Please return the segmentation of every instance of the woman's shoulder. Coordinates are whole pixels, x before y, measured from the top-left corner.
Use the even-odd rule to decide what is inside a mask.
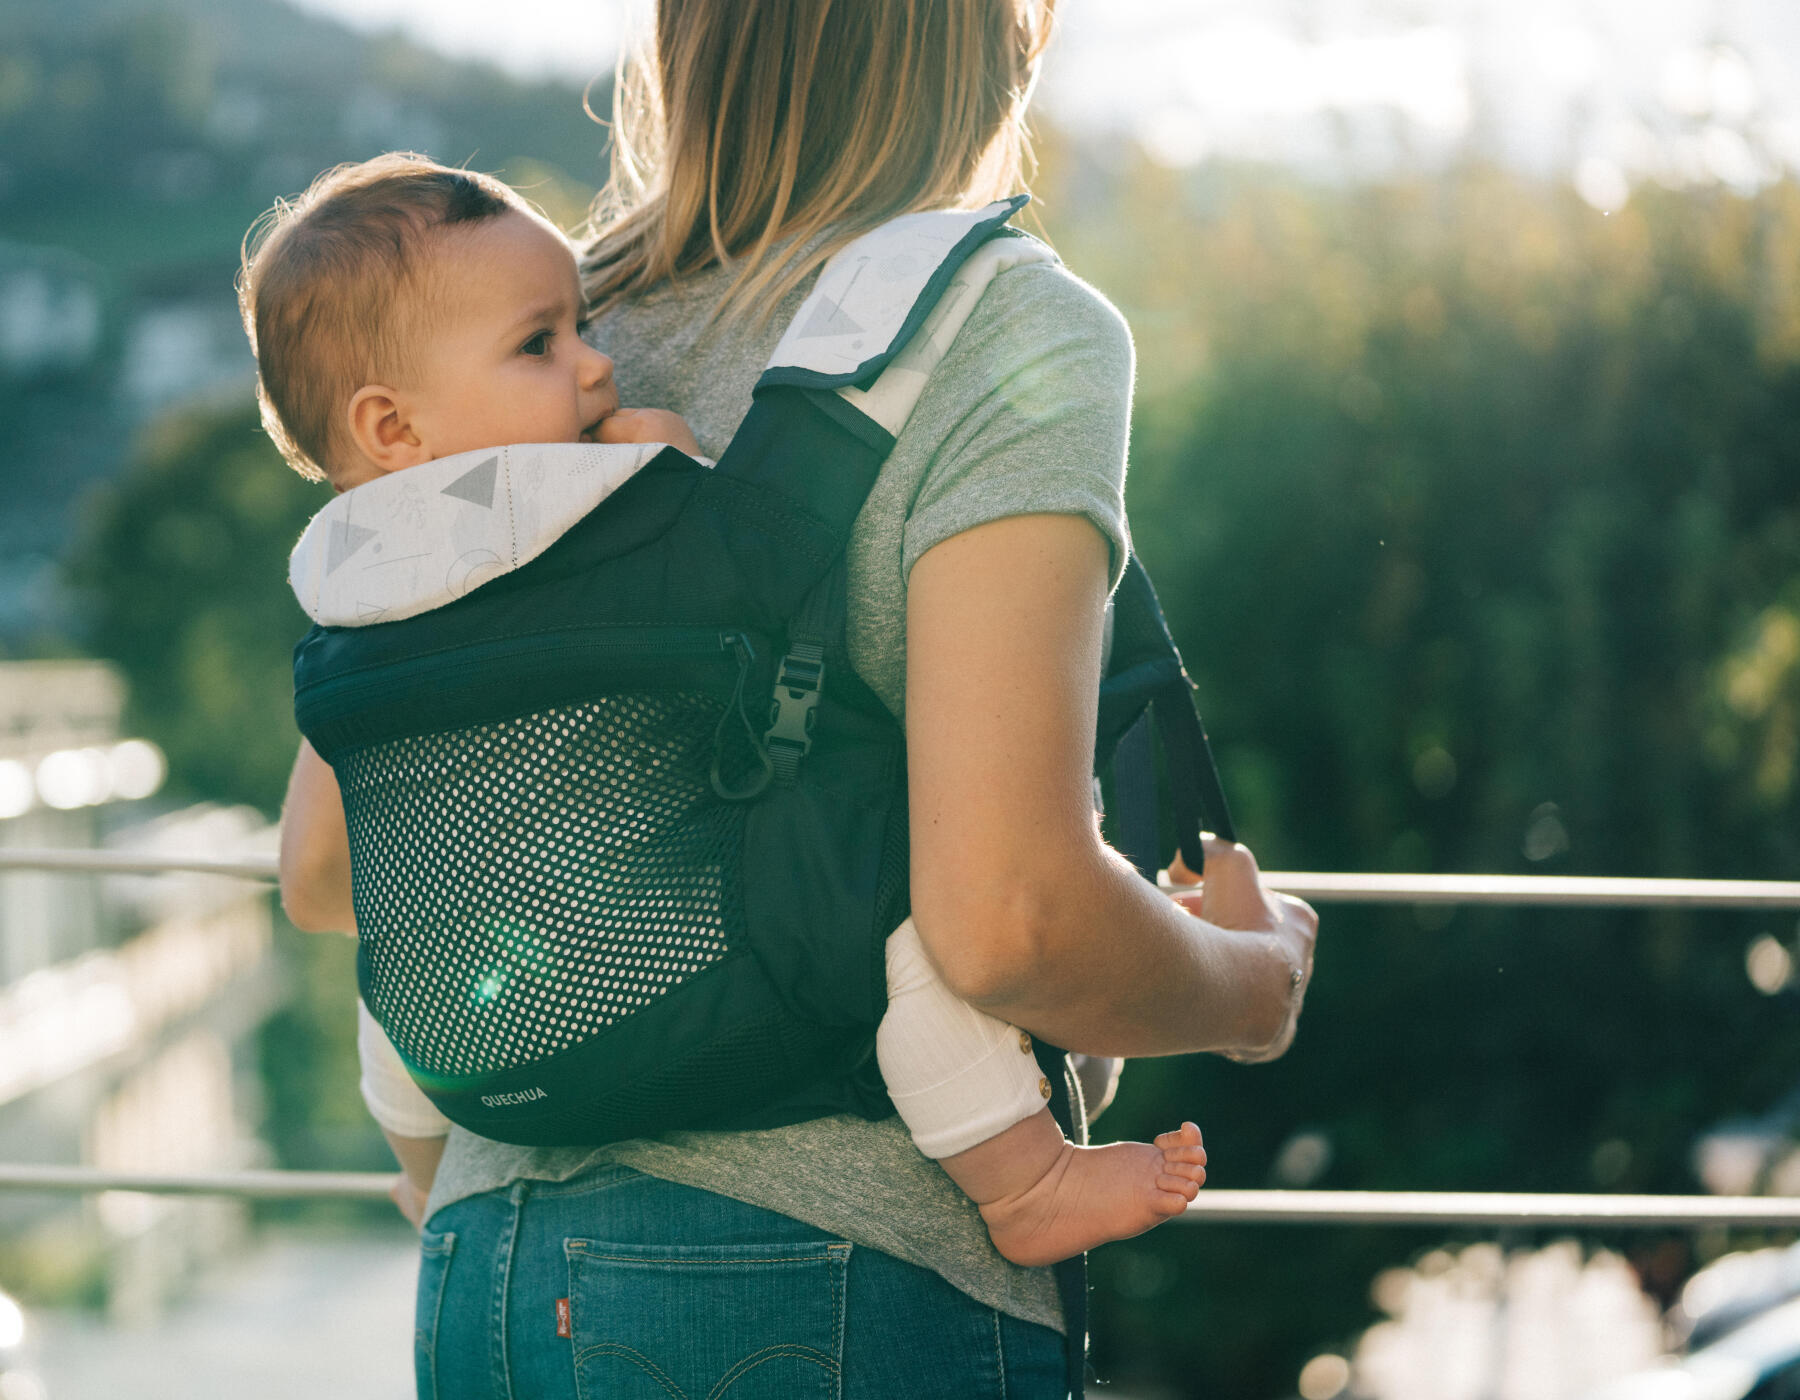
[[[1021,264],[998,273],[987,287],[934,375],[938,388],[979,395],[1027,378],[1042,390],[1084,401],[1128,399],[1134,368],[1134,348],[1126,319],[1105,295],[1057,260]]]
[[[1061,343],[1085,340],[1097,351],[1129,361],[1133,350],[1130,331],[1124,315],[1101,291],[1057,260],[1029,262],[1004,270],[995,277],[976,306],[965,329],[979,335],[1016,335],[1023,339]]]

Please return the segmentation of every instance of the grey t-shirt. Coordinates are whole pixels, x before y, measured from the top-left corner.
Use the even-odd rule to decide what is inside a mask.
[[[1133,367],[1130,333],[1114,307],[1061,266],[1040,262],[1002,272],[992,282],[928,384],[857,518],[848,554],[850,650],[855,669],[897,716],[903,716],[907,577],[917,558],[944,539],[996,518],[1028,513],[1083,514],[1108,537],[1116,582],[1128,548],[1122,496]],[[965,1293],[1022,1320],[1062,1328],[1052,1271],[1012,1266],[993,1249],[977,1211],[935,1164],[918,1154],[900,1121],[834,1116],[766,1131],[680,1132],[596,1148],[523,1149],[453,1129],[429,1201],[429,1211],[518,1179],[563,1180],[596,1163],[610,1162],[779,1212],[934,1271]],[[671,409],[688,420],[704,453],[719,458],[749,407],[753,385],[809,286],[796,288],[760,327],[752,316],[705,324],[731,278],[717,267],[607,313],[587,337],[613,357],[623,404]]]

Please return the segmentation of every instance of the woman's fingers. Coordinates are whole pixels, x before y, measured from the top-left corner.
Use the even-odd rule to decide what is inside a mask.
[[[1177,886],[1199,886],[1203,876],[1191,870],[1184,861],[1178,849],[1168,866],[1168,873],[1171,883]],[[1203,842],[1208,838],[1204,832],[1202,836]]]

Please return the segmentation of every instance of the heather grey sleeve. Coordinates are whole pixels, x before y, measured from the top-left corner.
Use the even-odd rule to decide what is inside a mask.
[[[991,284],[928,385],[895,448],[897,458],[926,447],[930,453],[906,517],[902,567],[907,575],[921,554],[951,536],[996,518],[1029,513],[1077,513],[1091,520],[1110,542],[1115,585],[1130,549],[1122,498],[1134,367],[1131,338],[1122,317],[1103,296],[1058,265],[1030,264],[1004,272]]]

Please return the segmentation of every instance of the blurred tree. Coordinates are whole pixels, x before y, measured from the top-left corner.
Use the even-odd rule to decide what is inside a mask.
[[[88,500],[86,529],[75,553],[70,576],[88,598],[89,643],[95,653],[116,661],[130,682],[128,727],[157,741],[169,756],[173,789],[182,795],[248,802],[272,814],[277,808],[298,739],[291,713],[290,651],[308,623],[286,583],[284,561],[305,523],[326,500],[323,489],[288,470],[249,407],[217,416],[198,413],[166,419],[146,434],[125,473]]]
[[[1138,547],[1160,582],[1247,838],[1268,867],[1794,878],[1800,871],[1795,770],[1800,701],[1800,357],[1791,252],[1800,244],[1800,197],[1786,184],[1755,198],[1649,190],[1608,219],[1560,189],[1477,168],[1428,183],[1321,190],[1263,171],[1108,169],[1050,145],[1046,221],[1068,260],[1121,304],[1139,339],[1139,395],[1128,494]],[[1365,1188],[1695,1190],[1687,1156],[1695,1134],[1733,1112],[1759,1112],[1800,1077],[1800,1019],[1744,979],[1743,948],[1773,921],[1749,916],[1327,908],[1318,974],[1298,1048],[1279,1066],[1250,1070],[1199,1058],[1134,1066],[1106,1134],[1130,1137],[1185,1115],[1206,1128],[1218,1186],[1316,1184]],[[1207,1229],[1111,1247],[1098,1258],[1098,1356],[1120,1379],[1181,1377],[1185,1395],[1282,1394],[1309,1353],[1374,1320],[1363,1290],[1376,1268],[1410,1248],[1404,1233]],[[1284,1144],[1305,1129],[1331,1146],[1321,1177],[1290,1182]]]

